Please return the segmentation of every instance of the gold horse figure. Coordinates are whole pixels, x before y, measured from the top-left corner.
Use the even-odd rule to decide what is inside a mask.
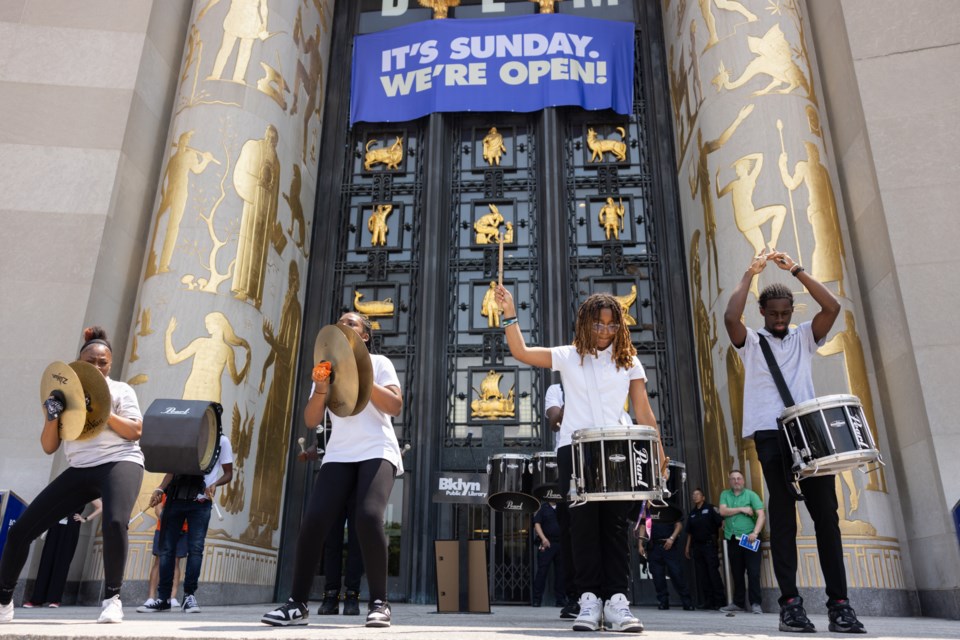
[[[626,130],[622,127],[617,127],[616,130],[619,134],[622,140],[602,139],[598,138],[596,132],[593,128],[588,128],[587,144],[592,153],[591,156],[591,162],[604,162],[604,153],[611,153],[618,161],[622,161],[626,160],[626,145],[623,141],[626,136]]]
[[[637,296],[637,287],[635,283],[631,288],[631,292],[628,294],[620,296],[613,296],[620,305],[623,312],[624,320],[624,324],[627,326],[633,326],[637,324],[637,320],[628,313],[629,309],[635,303]]]
[[[365,295],[359,291],[355,291],[354,306],[355,310],[369,317],[388,317],[393,315],[395,307],[394,303],[391,298],[387,298],[381,301],[374,300],[363,302],[359,300]]]

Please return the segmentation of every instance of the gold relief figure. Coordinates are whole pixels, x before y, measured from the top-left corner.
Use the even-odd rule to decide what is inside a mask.
[[[696,31],[697,27],[697,22],[691,19],[689,30],[690,47],[691,57],[691,71],[690,75],[691,79],[691,92],[693,95],[693,104],[695,105],[693,109],[688,109],[691,123],[695,118],[703,101],[701,76],[699,62],[699,56],[696,55],[697,47]]]
[[[365,151],[364,170],[370,170],[376,164],[384,164],[387,169],[398,169],[404,155],[402,140],[402,136],[397,136],[395,142],[389,146],[370,150],[371,145],[377,142],[375,139],[369,140],[365,147]]]
[[[299,273],[296,261],[289,264],[288,286],[281,314],[279,328],[275,334],[269,321],[264,320],[263,335],[271,350],[264,363],[259,388],[260,394],[265,390],[268,368],[274,367],[272,383],[269,390],[260,423],[250,507],[250,525],[241,538],[265,547],[271,546],[273,532],[279,528],[280,510],[292,412],[294,374],[301,327],[301,305],[298,298],[300,288]]]
[[[779,157],[779,165],[782,181],[791,193],[802,184],[806,185],[808,193],[807,219],[811,225],[814,237],[814,249],[811,261],[811,276],[822,282],[838,282],[840,296],[844,296],[843,277],[843,262],[845,254],[836,203],[829,174],[826,168],[821,162],[818,146],[811,142],[804,142],[807,158],[796,163],[792,175],[789,170],[787,153],[783,151]]]
[[[748,479],[751,489],[764,499],[765,486],[761,467],[753,438],[742,438],[743,411],[743,392],[745,381],[745,372],[743,364],[733,346],[728,346],[726,350],[726,361],[727,385],[734,439],[739,462],[739,467]]]
[[[278,137],[276,127],[268,125],[263,139],[248,140],[242,147],[233,175],[233,182],[237,193],[244,202],[232,290],[238,299],[251,301],[258,310],[261,304],[267,257],[268,241],[272,238],[276,224],[279,189],[280,165],[276,152]]]
[[[716,243],[716,219],[710,185],[709,155],[723,147],[729,140],[743,121],[753,112],[754,104],[742,107],[733,123],[723,131],[717,139],[703,142],[702,127],[697,129],[696,142],[697,148],[696,163],[691,163],[688,179],[692,198],[699,194],[704,216],[704,231],[707,254],[708,277],[707,290],[710,294],[710,281],[716,271],[716,290],[718,297],[722,290],[719,284],[718,253]],[[723,477],[722,482],[727,482]]]
[[[596,132],[593,128],[588,128],[587,145],[591,152],[591,162],[604,162],[604,153],[610,153],[615,157],[617,161],[626,161],[626,145],[624,141],[626,134],[624,127],[617,127],[616,130],[619,133],[621,140],[603,139],[598,138]]]
[[[623,221],[625,208],[622,202],[622,197],[617,204],[612,197],[608,197],[605,204],[600,210],[598,216],[600,224],[604,230],[606,240],[615,239],[619,239],[619,234],[623,229]]]
[[[753,247],[754,254],[758,255],[768,248],[772,251],[776,247],[787,213],[785,205],[770,205],[757,209],[752,202],[757,183],[763,164],[763,153],[753,153],[737,159],[732,165],[738,177],[721,188],[719,181],[720,169],[717,170],[715,183],[718,199],[732,192],[732,204],[737,227]],[[760,227],[772,219],[770,239],[768,243]],[[758,277],[754,276],[749,290],[759,299]]]
[[[500,166],[502,154],[506,152],[503,136],[498,131],[496,127],[492,127],[482,141],[483,155],[484,160],[491,166]]]
[[[195,339],[181,351],[176,351],[172,339],[177,324],[176,317],[171,317],[165,336],[165,353],[168,364],[175,365],[192,357],[193,363],[191,372],[184,386],[182,398],[188,400],[205,400],[221,402],[221,380],[224,369],[228,369],[231,379],[235,385],[239,385],[245,377],[250,364],[251,354],[249,343],[236,335],[227,317],[222,312],[211,312],[205,316],[204,324],[210,336]],[[237,371],[234,347],[241,347],[246,350],[245,364]]]
[[[146,383],[149,379],[148,375],[142,373],[134,376],[128,379],[127,382],[130,386],[134,386]]]
[[[389,204],[379,204],[374,207],[367,222],[367,227],[371,234],[371,246],[385,246],[389,229],[386,220],[393,210],[393,205]]]
[[[794,62],[791,48],[778,24],[771,27],[763,37],[747,36],[748,49],[756,55],[738,79],[730,81],[730,73],[721,62],[718,74],[712,81],[719,91],[723,89],[734,90],[742,86],[758,75],[770,76],[771,80],[767,86],[753,93],[754,96],[766,95],[781,85],[787,86],[777,89],[777,93],[787,94],[799,87],[805,91],[808,98],[812,98],[810,85],[802,69]]]
[[[232,0],[223,22],[223,37],[209,80],[221,80],[227,62],[239,40],[238,52],[232,77],[233,82],[245,84],[245,78],[254,43],[258,40],[263,41],[272,35],[267,31],[268,13],[267,0]],[[210,0],[207,6],[201,12],[200,16],[220,1]]]
[[[821,347],[817,352],[822,356],[829,356],[839,353],[843,354],[847,382],[850,393],[860,399],[866,419],[875,442],[879,442],[876,422],[863,347],[855,326],[855,318],[853,313],[847,309],[844,313],[845,327]],[[867,474],[868,482],[866,489],[872,491],[887,492],[887,488],[883,466]]]
[[[495,244],[499,242],[500,230],[500,226],[506,221],[495,204],[489,203],[488,206],[490,213],[484,215],[477,219],[473,225],[475,232],[475,240],[476,244]],[[508,222],[505,224],[506,232],[504,235],[504,242],[509,243],[513,241],[512,224]]]
[[[145,337],[155,333],[150,325],[150,321],[151,313],[149,308],[137,314],[137,321],[135,327],[138,327],[133,336],[131,352],[129,362],[134,362],[139,359],[138,350],[138,337]]]
[[[547,14],[554,13],[555,9],[554,7],[556,0],[529,0],[532,2],[536,2],[539,6],[539,14]]]
[[[460,5],[460,0],[418,0],[420,6],[432,9],[433,11],[433,19],[446,19],[448,16],[448,10],[452,7],[456,7]]]
[[[323,83],[323,64],[319,49],[321,33],[318,25],[313,34],[303,42],[302,53],[308,57],[308,66],[305,66],[302,59],[298,58],[293,90],[293,100],[290,113],[293,115],[298,113],[301,87],[306,94],[307,100],[302,116],[303,131],[302,140],[302,161],[306,162],[307,143],[309,135],[309,123],[314,114],[320,115],[320,105],[322,101]]]
[[[488,328],[500,327],[501,321],[501,315],[503,310],[496,298],[496,281],[491,281],[488,289],[484,295],[481,304],[481,315],[487,318],[487,324]]]
[[[260,65],[264,72],[264,76],[257,80],[256,86],[258,91],[271,98],[282,110],[286,111],[287,107],[286,99],[283,93],[289,93],[289,88],[281,72],[270,65],[261,61]]]
[[[718,341],[715,337],[711,338],[711,325],[710,316],[703,302],[701,267],[699,252],[700,231],[696,230],[693,234],[690,248],[691,280],[694,308],[693,318],[696,343],[696,353],[704,412],[703,417],[705,449],[708,453],[707,466],[707,475],[709,484],[715,495],[723,487],[732,464],[725,420],[720,401],[713,366],[712,351]]]
[[[283,192],[282,196],[288,204],[291,214],[291,226],[287,229],[287,234],[294,238],[293,232],[296,225],[298,233],[294,240],[295,245],[299,248],[304,257],[308,257],[305,247],[306,225],[301,202],[300,195],[302,187],[302,176],[300,167],[297,163],[292,166],[293,173],[289,189],[289,194]]]
[[[394,314],[395,306],[392,298],[387,298],[381,301],[376,300],[363,302],[359,300],[365,296],[360,291],[354,291],[354,310],[369,317],[390,317]]]
[[[503,374],[491,369],[481,382],[479,391],[473,388],[478,397],[471,402],[471,416],[481,418],[515,417],[515,390],[512,385],[507,396],[503,395],[499,387]]]
[[[637,288],[636,284],[632,284],[630,293],[622,296],[613,296],[619,304],[623,312],[624,324],[627,326],[633,326],[637,324],[637,322],[635,318],[629,314],[629,310],[635,302],[637,297]]]
[[[244,418],[241,414],[238,404],[234,403],[230,441],[234,451],[234,478],[230,483],[224,486],[219,496],[220,505],[229,513],[234,514],[241,512],[245,505],[245,497],[244,466],[250,452],[251,438],[254,425],[255,413],[250,413]]]
[[[716,27],[716,20],[712,12],[711,5],[714,4],[718,9],[726,11],[736,12],[745,17],[748,22],[754,22],[758,20],[757,16],[745,8],[741,3],[734,0],[698,0],[701,13],[708,31],[708,40],[704,52],[718,43],[719,39]]]
[[[671,102],[677,132],[678,146],[682,149],[677,157],[682,157],[682,151],[685,147],[688,128],[690,124],[689,117],[684,117],[689,115],[689,92],[688,71],[685,62],[685,51],[681,48],[678,64],[675,65],[675,48],[671,43],[668,53],[668,66]],[[686,105],[687,114],[681,114],[681,108]],[[589,134],[592,129],[588,131],[588,145],[590,140]]]
[[[805,108],[805,112],[807,117],[808,125],[810,132],[819,138],[823,138],[818,110],[815,106],[807,104]]]
[[[200,175],[211,162],[220,165],[209,151],[200,152],[188,145],[195,131],[191,130],[181,134],[175,146],[176,150],[170,157],[167,163],[161,188],[161,199],[155,220],[150,252],[146,268],[145,277],[169,271],[170,263],[176,244],[189,193],[189,173]],[[161,217],[169,212],[162,248],[158,259],[156,253],[156,245]]]

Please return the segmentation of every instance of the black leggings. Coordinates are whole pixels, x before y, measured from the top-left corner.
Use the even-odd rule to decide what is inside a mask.
[[[44,532],[63,518],[72,515],[78,506],[102,497],[103,560],[106,598],[119,594],[122,583],[128,545],[128,521],[140,489],[143,475],[143,466],[133,462],[111,462],[88,468],[70,467],[48,485],[32,502],[9,530],[0,565],[0,604],[9,603],[18,578],[27,558],[30,544]]]
[[[310,590],[326,536],[345,508],[348,497],[355,496],[355,519],[349,526],[355,526],[367,574],[371,601],[387,599],[387,571],[388,549],[384,525],[384,514],[394,482],[396,468],[389,462],[380,458],[350,463],[325,462],[320,468],[298,536],[291,597],[296,601],[306,603],[309,598]]]

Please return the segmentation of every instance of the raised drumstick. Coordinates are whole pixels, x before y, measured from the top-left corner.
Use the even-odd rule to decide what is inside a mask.
[[[501,287],[503,284],[503,262],[504,240],[504,234],[498,231],[498,243],[499,247],[498,258],[498,283]]]

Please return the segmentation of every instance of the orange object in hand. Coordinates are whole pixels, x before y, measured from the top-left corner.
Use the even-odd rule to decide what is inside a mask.
[[[326,361],[322,361],[313,368],[312,375],[312,380],[315,382],[322,382],[328,379],[332,371],[332,366],[330,362]]]

